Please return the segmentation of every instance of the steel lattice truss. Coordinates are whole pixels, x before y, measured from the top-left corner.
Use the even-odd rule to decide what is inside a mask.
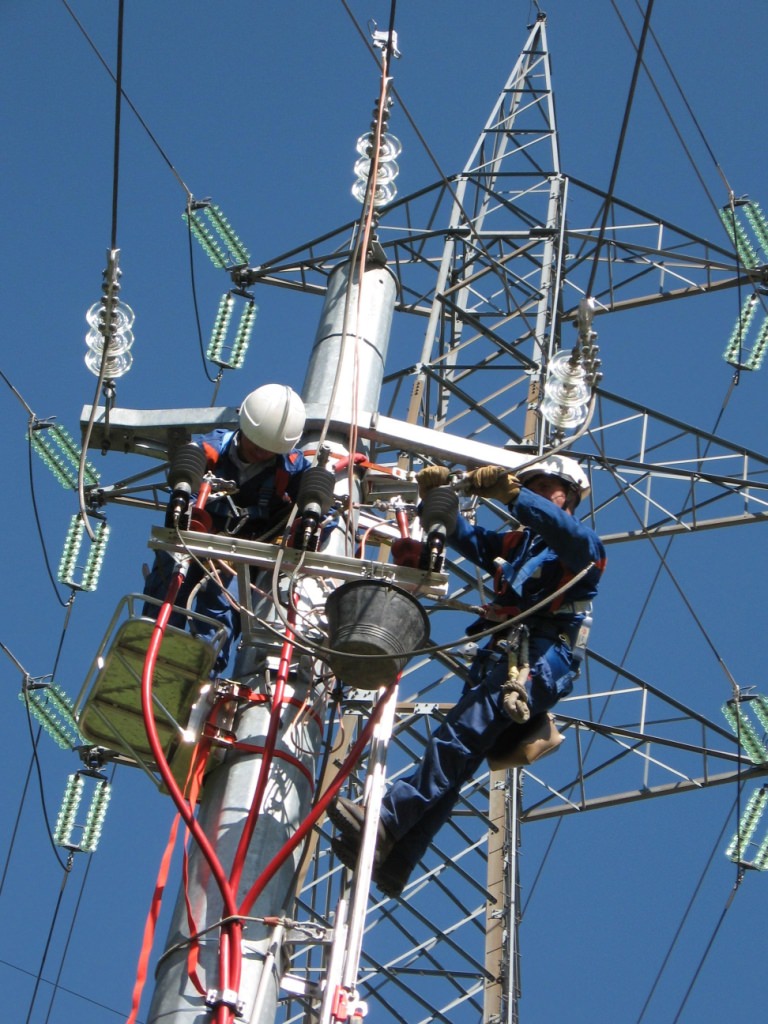
[[[579,301],[590,293],[598,304],[594,327],[602,329],[603,316],[737,287],[750,291],[765,278],[765,270],[745,270],[730,250],[566,175],[560,165],[544,19],[537,22],[463,171],[392,203],[378,219],[377,242],[401,284],[382,413],[496,445],[546,446],[554,440],[532,416],[552,355],[570,342]],[[503,773],[482,773],[464,788],[459,806],[398,901],[381,898],[372,887],[361,969],[361,992],[380,1019],[412,1023],[516,1020],[517,979],[513,894],[517,824],[740,779],[763,772],[742,754],[728,729],[664,694],[664,680],[643,680],[594,650],[586,664],[580,694],[558,705],[558,724],[567,739],[556,759],[524,772],[523,802],[513,809],[514,787]],[[599,387],[592,420],[571,450],[589,469],[593,486],[589,517],[608,545],[638,539],[655,544],[665,535],[761,521],[768,515],[768,456]],[[400,685],[400,704],[386,769],[390,777],[406,772],[421,756],[426,737],[455,696],[461,662],[451,655],[413,663]],[[347,257],[358,226],[353,223],[238,274],[243,285],[269,284],[322,294],[332,268]],[[332,826],[322,826],[296,913],[331,929],[338,882],[343,873],[328,845]],[[290,972],[318,982],[326,960],[322,948],[298,942]],[[453,597],[477,600],[475,571],[452,563]],[[285,1003],[285,1021],[313,1020],[303,998]],[[366,765],[361,764],[350,793],[362,794]],[[353,705],[344,720],[351,729],[357,719]],[[381,447],[373,456],[382,460],[394,454]]]
[[[553,355],[573,345],[579,302],[588,295],[595,301],[595,329],[659,304],[738,288],[749,294],[767,282],[766,266],[745,268],[731,250],[566,175],[560,163],[545,22],[539,18],[463,170],[392,203],[378,216],[374,251],[394,272],[400,287],[380,411],[394,419],[501,447],[508,443],[533,455],[560,440],[535,413]],[[518,830],[521,823],[759,776],[765,768],[748,760],[729,731],[666,693],[666,679],[643,679],[593,648],[577,694],[557,705],[558,725],[567,738],[556,758],[525,771],[522,788],[511,774],[484,772],[465,786],[458,806],[399,900],[383,899],[372,889],[359,979],[374,1018],[413,1024],[515,1021],[518,990],[515,895]],[[598,386],[591,418],[569,450],[591,474],[592,493],[581,510],[609,546],[640,539],[655,551],[675,535],[763,521],[768,515],[768,455]],[[282,1020],[307,1024],[316,1018],[317,996],[326,971],[339,896],[349,882],[330,850],[331,825],[317,828],[297,903]],[[420,759],[429,733],[457,696],[457,679],[467,670],[456,650],[412,662],[401,681],[395,731],[389,745],[387,775],[406,773]],[[259,265],[230,271],[238,288],[268,285],[323,295],[332,270],[348,259],[359,225],[351,223]],[[452,600],[482,604],[483,584],[470,566],[449,562]],[[338,743],[350,744],[371,710],[369,698],[347,701]],[[428,451],[374,443],[373,461],[409,460],[414,468],[431,457]],[[468,624],[446,626],[434,606],[432,636],[441,643],[455,639]],[[502,527],[507,513],[490,504],[468,511]],[[364,789],[366,763],[360,763],[347,791],[358,798]]]

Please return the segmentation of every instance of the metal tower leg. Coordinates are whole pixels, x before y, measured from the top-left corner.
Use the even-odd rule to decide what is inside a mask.
[[[520,813],[522,786],[522,774],[520,769],[492,772],[489,810],[488,869],[487,878],[488,900],[486,919],[486,943],[485,966],[489,979],[485,984],[483,1024],[519,1024],[518,1000],[521,994],[519,960],[519,877],[518,854],[520,842]]]

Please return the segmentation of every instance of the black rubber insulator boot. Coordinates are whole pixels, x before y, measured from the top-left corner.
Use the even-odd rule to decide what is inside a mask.
[[[191,442],[179,448],[172,456],[168,472],[168,482],[172,489],[176,489],[183,485],[187,485],[192,493],[198,491],[207,467],[207,457],[203,449],[198,445]]]
[[[459,509],[459,499],[455,491],[450,487],[438,487],[428,490],[423,500],[420,515],[421,522],[426,530],[431,530],[438,526],[444,527],[446,534],[451,534],[455,530]]]
[[[333,504],[335,479],[334,474],[320,466],[315,466],[308,469],[302,474],[299,486],[297,501],[298,509],[302,512],[312,506],[316,506],[324,513],[328,511]]]

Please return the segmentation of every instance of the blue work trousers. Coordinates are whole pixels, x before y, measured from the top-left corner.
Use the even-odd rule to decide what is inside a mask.
[[[508,675],[508,660],[505,653],[482,649],[475,658],[468,681],[459,700],[429,739],[421,762],[412,774],[393,783],[382,801],[381,820],[397,840],[395,848],[399,858],[414,867],[426,851],[431,840],[450,816],[464,784],[472,777],[483,760],[491,751],[513,746],[517,742],[522,727],[510,721],[502,706],[502,686]],[[526,686],[532,716],[545,712],[572,690],[574,675],[571,649],[566,640],[538,637],[532,633],[529,640],[531,668]]]
[[[193,591],[199,585],[194,602],[194,612],[213,619],[225,628],[227,637],[214,664],[213,675],[224,674],[228,664],[232,644],[240,635],[240,616],[218,584],[204,575],[200,567],[193,560],[174,602],[176,606],[187,607]],[[157,551],[152,569],[146,578],[143,593],[148,596],[161,600],[165,599],[172,577],[176,569],[176,562],[168,552]],[[215,628],[192,618],[190,631],[195,635],[211,641],[215,633]],[[184,629],[188,620],[180,613],[173,612],[168,624]],[[146,603],[142,613],[145,617],[156,619],[159,611],[158,606]],[[233,573],[228,582],[230,591],[236,587],[236,578]]]

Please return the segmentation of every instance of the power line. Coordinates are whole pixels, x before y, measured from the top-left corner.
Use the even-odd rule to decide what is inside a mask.
[[[702,885],[714,859],[716,853],[720,847],[732,812],[736,804],[734,800],[734,805],[729,811],[722,828],[714,844],[709,857],[691,896],[649,992],[636,1023],[640,1024],[652,999],[658,985],[667,967],[673,951],[679,939],[692,908],[701,890]]]
[[[129,97],[120,84],[119,88],[120,94],[127,104],[176,179],[187,194],[188,199],[192,199],[192,193],[183,180],[153,133]],[[70,7],[66,0],[61,0],[63,5],[72,18],[100,62],[115,83],[118,84],[116,76],[100,52],[80,21]]]
[[[649,0],[645,14],[628,96],[608,187],[603,207],[603,212],[594,254],[592,266],[586,292],[587,297],[592,295],[597,272],[600,263],[599,258],[600,252],[604,243],[607,226],[608,218],[614,193],[631,111],[642,61],[642,57],[650,25],[650,21],[654,0]]]

